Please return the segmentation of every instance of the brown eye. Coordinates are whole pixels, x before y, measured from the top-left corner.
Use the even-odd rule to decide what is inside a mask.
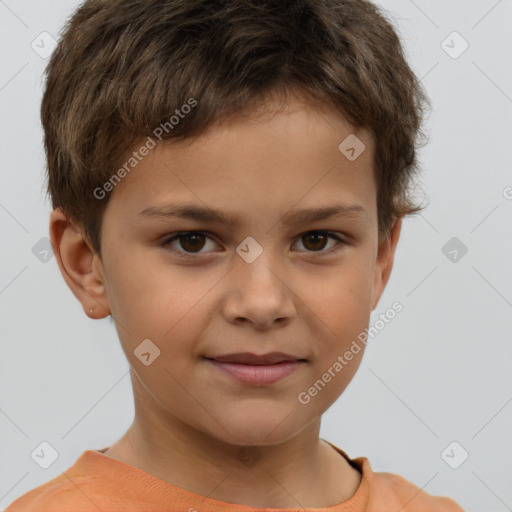
[[[205,233],[197,231],[192,231],[190,232],[182,232],[166,238],[160,244],[162,247],[169,248],[173,251],[183,256],[205,255],[208,251],[201,251],[206,246],[208,241],[215,245],[216,245],[212,238]]]
[[[197,233],[189,233],[187,234],[179,235],[178,239],[180,243],[181,248],[188,252],[194,252],[200,250],[204,247],[205,243],[205,238],[203,234]]]
[[[191,231],[189,232],[182,232],[169,236],[159,243],[159,245],[174,252],[181,256],[194,258],[205,256],[213,251],[207,249],[208,242],[218,246],[212,237],[205,232],[197,231]],[[297,242],[302,242],[304,247],[301,252],[312,253],[317,253],[321,255],[334,253],[344,248],[347,243],[335,234],[327,231],[311,231],[301,235]],[[334,243],[329,247],[327,246],[330,238]],[[202,250],[206,247],[207,250]]]
[[[327,242],[329,237],[325,233],[319,232],[312,232],[302,236],[302,241],[309,241],[303,245],[309,250],[315,251],[322,250],[325,246]]]
[[[313,253],[326,254],[335,252],[343,248],[347,243],[335,234],[325,231],[312,231],[302,235],[299,239],[305,248],[305,252]],[[331,247],[324,251],[330,238],[335,242]]]

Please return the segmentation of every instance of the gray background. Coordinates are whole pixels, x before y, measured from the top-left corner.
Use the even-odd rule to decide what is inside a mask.
[[[426,124],[431,143],[419,153],[424,171],[423,189],[431,204],[422,215],[405,221],[391,279],[371,323],[397,299],[405,309],[370,341],[362,366],[348,389],[323,417],[322,436],[345,450],[352,457],[367,456],[374,470],[398,473],[430,493],[451,496],[469,511],[512,511],[512,343],[512,233],[512,174],[511,170],[512,124],[512,0],[466,1],[377,1],[391,14],[406,45],[408,59],[432,98],[433,110]],[[43,194],[44,157],[39,111],[42,88],[41,73],[47,61],[31,48],[32,40],[40,43],[42,31],[58,38],[62,25],[79,2],[73,1],[0,0],[2,62],[0,84],[2,162],[0,206],[2,261],[0,280],[1,335],[0,378],[0,510],[24,493],[54,477],[71,466],[85,449],[100,449],[116,441],[132,423],[133,405],[127,364],[110,321],[88,319],[63,280],[52,255],[44,263],[44,237],[48,236],[49,205]],[[60,454],[51,466],[43,470],[30,455],[45,440]],[[457,260],[452,262],[442,249],[453,236],[459,246]],[[463,47],[456,30],[470,46],[454,59]],[[459,464],[465,449],[470,457],[456,469],[449,466]],[[469,250],[461,257],[461,243]],[[443,451],[455,440],[455,449]]]

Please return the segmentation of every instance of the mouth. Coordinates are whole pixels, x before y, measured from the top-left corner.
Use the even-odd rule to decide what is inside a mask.
[[[223,363],[230,363],[252,365],[271,365],[286,362],[306,361],[306,359],[282,352],[272,352],[260,355],[252,353],[246,352],[244,353],[236,353],[220,355],[205,356],[206,359],[214,360]]]
[[[308,362],[306,359],[279,352],[270,353],[259,355],[251,353],[241,353],[220,355],[218,356],[204,357],[212,366],[242,383],[254,386],[262,386],[269,385],[282,380],[292,374],[301,366]]]

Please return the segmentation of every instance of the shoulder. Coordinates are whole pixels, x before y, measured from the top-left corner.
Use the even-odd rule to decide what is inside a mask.
[[[385,503],[395,503],[401,507],[401,512],[465,512],[453,499],[447,497],[433,496],[399,475],[385,472],[372,473],[372,481],[370,485],[371,492],[370,496],[376,504]]]
[[[142,505],[140,501],[129,496],[120,488],[93,475],[88,476],[66,475],[64,473],[56,478],[28,492],[15,500],[3,512],[92,512],[105,511],[140,512]],[[161,511],[160,507],[155,507],[155,512]]]
[[[55,478],[29,491],[15,500],[3,512],[96,512],[100,511],[109,512],[140,512],[144,507],[144,498],[150,499],[154,497],[146,479],[141,478],[142,472],[133,471],[127,466],[103,455],[98,451],[86,450],[72,466]],[[163,512],[162,506],[154,505],[151,510],[155,512]]]
[[[97,509],[91,501],[87,499],[86,495],[79,491],[82,485],[89,487],[88,482],[83,480],[77,483],[67,478],[64,473],[57,477],[29,491],[18,498],[9,505],[4,512],[51,512],[69,512],[71,506],[86,512],[90,510],[97,512]]]
[[[367,457],[359,457],[352,459],[342,450],[333,444],[326,441],[353,466],[358,469],[362,476],[361,483],[354,497],[354,504],[366,503],[364,510],[368,512],[421,512],[465,512],[453,499],[447,497],[433,496],[399,475],[387,472],[374,472]]]

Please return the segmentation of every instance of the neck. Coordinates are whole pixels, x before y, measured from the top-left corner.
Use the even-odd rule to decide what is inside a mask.
[[[135,398],[136,415],[132,426],[118,442],[107,450],[104,454],[138,468],[170,484],[211,499],[258,508],[325,508],[343,502],[355,494],[360,481],[360,474],[338,453],[330,445],[319,439],[320,418],[305,427],[296,436],[278,444],[263,446],[242,446],[226,443],[188,425],[166,411],[162,413],[147,406],[148,402]]]

